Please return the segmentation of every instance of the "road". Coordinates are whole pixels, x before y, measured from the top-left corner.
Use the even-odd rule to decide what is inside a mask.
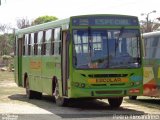
[[[53,96],[43,95],[42,100],[38,100],[34,99],[30,100],[26,98],[25,93],[25,89],[23,88],[17,87],[17,86],[12,79],[9,80],[0,80],[0,120],[44,120],[69,119],[67,120],[73,119],[73,120],[77,119],[88,120],[96,119],[97,120],[120,120],[129,119],[134,120],[134,119],[138,120],[153,119],[160,119],[160,99],[151,98],[143,97],[139,97],[137,101],[133,101],[128,99],[129,98],[125,97],[123,103],[120,108],[116,109],[111,108],[108,103],[108,101],[104,99],[103,100],[77,101],[70,101],[68,106],[64,107],[60,107],[56,106]]]

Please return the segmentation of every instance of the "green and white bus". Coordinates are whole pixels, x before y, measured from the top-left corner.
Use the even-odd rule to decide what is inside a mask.
[[[142,39],[144,55],[143,58],[144,63],[143,66],[144,73],[143,74],[143,96],[154,97],[160,97],[160,31],[155,31],[153,32],[143,33],[142,36],[143,39]],[[135,100],[137,99],[137,96],[130,96],[130,99]]]
[[[160,97],[160,31],[157,31],[153,32],[145,33],[143,34],[144,48],[144,86],[143,95],[146,96],[156,97]]]
[[[143,75],[142,52],[139,22],[137,17],[124,15],[84,15],[80,16],[74,16],[67,19],[59,20],[38,25],[16,31],[15,54],[15,80],[18,85],[26,88],[26,93],[28,98],[41,98],[43,92],[49,95],[55,96],[56,104],[61,106],[67,104],[67,100],[72,99],[86,98],[93,99],[102,99],[107,98],[111,106],[118,107],[121,105],[124,96],[135,96],[142,95],[143,91]]]

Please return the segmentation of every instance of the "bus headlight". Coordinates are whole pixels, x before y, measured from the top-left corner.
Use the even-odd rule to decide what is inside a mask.
[[[77,82],[76,81],[74,85],[77,87],[79,87],[79,83]]]
[[[85,88],[86,84],[85,86],[85,83],[82,83],[76,82],[75,81],[74,86],[80,88]]]
[[[131,82],[130,84],[131,86],[138,85],[141,83],[138,81],[136,82]]]
[[[85,88],[85,84],[83,82],[81,85],[81,88]]]

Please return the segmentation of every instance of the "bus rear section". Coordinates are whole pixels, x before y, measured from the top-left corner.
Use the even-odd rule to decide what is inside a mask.
[[[74,17],[71,19],[72,23],[71,30],[71,41],[70,52],[69,61],[70,59],[69,66],[69,77],[68,96],[71,98],[108,98],[110,106],[119,107],[122,102],[123,97],[126,96],[138,95],[142,95],[143,76],[142,59],[142,53],[141,46],[139,25],[137,17],[121,16],[80,16],[78,17]]]

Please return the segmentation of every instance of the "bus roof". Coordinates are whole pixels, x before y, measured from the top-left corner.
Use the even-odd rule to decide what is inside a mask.
[[[160,35],[160,31],[153,31],[155,32],[143,33],[143,37],[145,38],[149,37],[156,36]]]
[[[76,17],[81,17],[94,16],[116,16],[129,17],[134,17],[139,18],[136,16],[127,15],[115,14],[91,14],[87,15],[83,15],[71,16],[71,18]]]
[[[33,26],[22,29],[16,30],[15,33],[17,35],[20,37],[24,36],[22,35],[24,34],[31,33],[39,31],[48,29],[52,28],[61,27],[63,31],[64,30],[65,30],[69,28],[70,19],[74,18],[78,18],[81,17],[79,18],[87,17],[102,16],[109,16],[113,17],[111,16],[126,17],[131,17],[139,19],[137,18],[139,17],[127,15],[110,14],[93,14],[91,15],[85,15],[71,16],[70,18],[59,20],[49,22]]]
[[[62,29],[67,29],[69,26],[69,18],[66,19],[58,20],[45,23],[33,26],[22,29],[20,29],[16,31],[16,35],[19,35],[27,33],[35,32],[41,30],[43,30],[56,27],[62,27]]]

